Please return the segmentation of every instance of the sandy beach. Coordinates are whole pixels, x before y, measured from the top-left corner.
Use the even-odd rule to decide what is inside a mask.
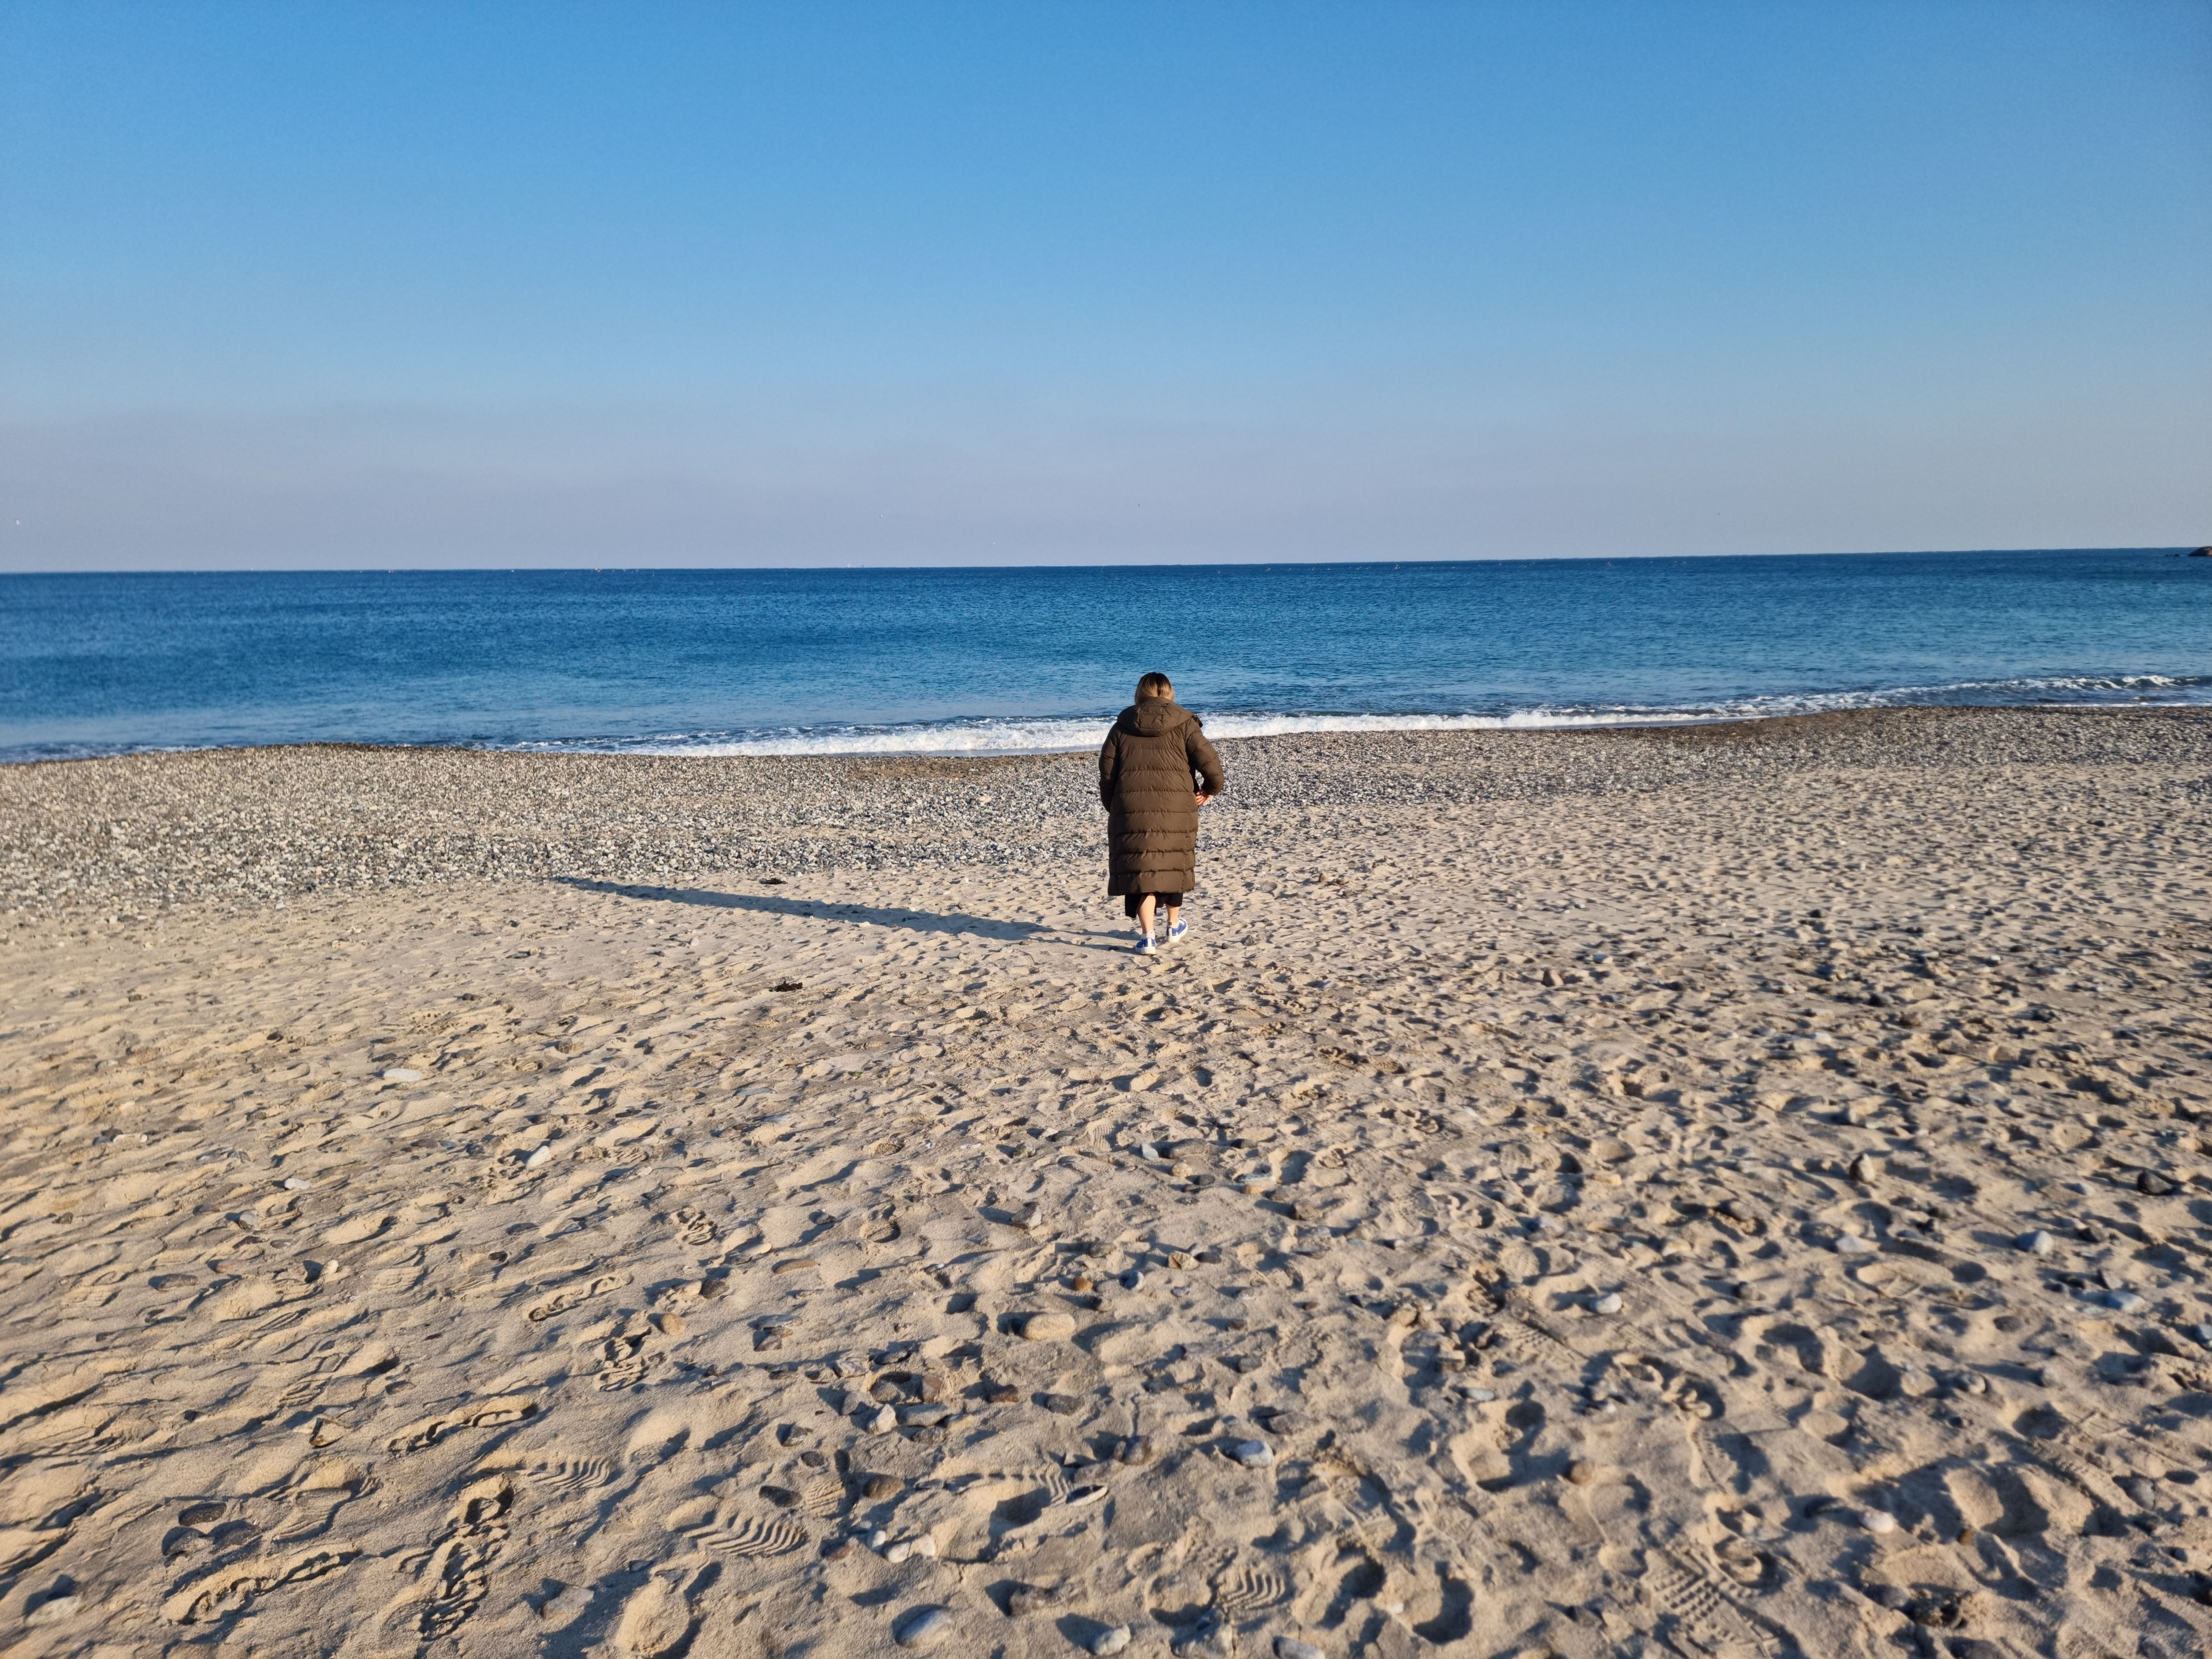
[[[1108,898],[1090,757],[774,762],[304,747],[0,768],[0,1640],[15,1655],[860,1655],[1408,1656],[2189,1656],[2212,1646],[2212,717],[2202,713],[1915,709],[1686,729],[1286,737],[1224,744],[1230,793],[1207,809],[1188,941],[1143,960]]]

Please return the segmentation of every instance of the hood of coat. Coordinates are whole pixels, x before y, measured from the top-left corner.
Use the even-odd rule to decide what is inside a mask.
[[[1144,737],[1154,737],[1177,729],[1187,723],[1200,724],[1198,716],[1168,698],[1146,698],[1124,709],[1116,720],[1116,729]]]

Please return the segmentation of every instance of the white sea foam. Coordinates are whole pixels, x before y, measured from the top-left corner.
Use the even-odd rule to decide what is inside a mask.
[[[621,742],[550,743],[514,746],[539,750],[585,750],[689,757],[783,757],[878,755],[986,755],[1062,752],[1095,749],[1112,726],[1112,714],[1085,718],[1044,719],[982,719],[885,726],[837,726],[784,728],[736,734],[665,735]],[[1533,709],[1498,714],[1213,713],[1204,716],[1206,731],[1219,739],[1304,733],[1460,730],[1650,723],[1720,716],[1671,714],[1662,711],[1583,711]]]
[[[2074,676],[1781,694],[1677,705],[1532,705],[1490,712],[1205,712],[1206,730],[1215,738],[1234,738],[1307,733],[1547,729],[1706,723],[1887,707],[1980,704],[2099,707],[2199,705],[2212,700],[2212,684],[2201,677]],[[668,733],[624,739],[516,744],[520,748],[694,757],[789,757],[870,755],[959,756],[1061,752],[1094,748],[1111,726],[1111,714],[1088,717],[969,719],[878,726],[826,724],[729,732]]]
[[[1561,729],[1694,724],[1766,719],[1863,708],[1917,706],[2198,707],[2212,706],[2212,676],[2060,676],[1753,696],[1677,704],[1537,703],[1481,711],[1291,712],[1202,710],[1208,733],[1223,739],[1316,733]],[[1110,728],[1112,714],[1070,717],[984,717],[883,725],[840,724],[530,739],[416,738],[415,744],[528,752],[603,753],[680,757],[986,756],[1066,752],[1094,749]],[[0,741],[0,763],[89,757],[114,753],[188,750],[210,744],[58,743],[13,746]],[[410,742],[368,735],[352,740]]]

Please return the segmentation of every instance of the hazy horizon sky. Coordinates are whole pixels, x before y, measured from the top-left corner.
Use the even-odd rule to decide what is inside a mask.
[[[2212,5],[2094,3],[1340,4],[184,5],[10,0],[0,11],[0,570],[542,565],[750,565],[1453,558],[2194,544],[2212,529]]]

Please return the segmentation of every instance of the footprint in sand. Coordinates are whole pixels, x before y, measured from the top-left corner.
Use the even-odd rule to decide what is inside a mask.
[[[395,1454],[425,1449],[452,1431],[465,1428],[499,1425],[527,1419],[538,1410],[537,1401],[526,1395],[501,1395],[471,1403],[453,1413],[426,1418],[407,1426],[388,1439],[386,1447]]]
[[[1702,1421],[1711,1420],[1723,1414],[1725,1409],[1720,1391],[1711,1381],[1685,1370],[1674,1376],[1666,1386],[1661,1398],[1690,1418]]]
[[[144,1419],[118,1413],[113,1407],[82,1405],[64,1410],[21,1426],[16,1432],[18,1441],[43,1455],[81,1457],[143,1437],[153,1431],[153,1425]]]
[[[1685,1636],[1705,1650],[1749,1650],[1765,1654],[1773,1652],[1778,1644],[1729,1601],[1713,1578],[1664,1553],[1654,1552],[1638,1588],[1649,1601]]]
[[[684,1645],[691,1633],[695,1619],[681,1571],[658,1573],[626,1599],[614,1633],[614,1645],[618,1651],[643,1659],[655,1659]]]
[[[802,1547],[808,1540],[806,1530],[793,1522],[781,1519],[759,1520],[744,1516],[729,1523],[709,1522],[687,1530],[682,1534],[696,1546],[722,1554],[742,1559],[764,1558],[782,1555]]]
[[[533,1465],[525,1472],[527,1480],[558,1496],[578,1494],[605,1486],[612,1481],[617,1473],[613,1462],[605,1459],[580,1459]]]
[[[531,1308],[526,1316],[532,1322],[542,1322],[586,1300],[629,1284],[632,1276],[626,1273],[602,1275],[594,1279],[585,1287],[561,1291]]]
[[[717,1228],[704,1211],[694,1206],[686,1206],[676,1212],[673,1219],[676,1224],[678,1242],[687,1248],[702,1248],[715,1241],[719,1236]]]
[[[1434,1616],[1413,1623],[1414,1632],[1429,1644],[1439,1646],[1462,1639],[1473,1630],[1474,1595],[1472,1584],[1451,1572],[1443,1563],[1436,1564],[1437,1602]]]
[[[650,1332],[642,1330],[633,1332],[619,1332],[599,1344],[600,1366],[594,1382],[601,1391],[612,1391],[627,1388],[642,1380],[655,1362],[642,1352]]]
[[[1291,1615],[1297,1623],[1310,1627],[1334,1629],[1342,1626],[1354,1606],[1381,1593],[1388,1581],[1388,1570],[1364,1550],[1357,1547],[1340,1553],[1328,1572],[1334,1579],[1333,1591],[1328,1577],[1317,1577],[1299,1601]]]
[[[1713,1546],[1713,1556],[1722,1571],[1743,1589],[1757,1589],[1768,1578],[1773,1558],[1739,1539],[1728,1538]]]
[[[1291,1588],[1287,1576],[1273,1566],[1240,1563],[1219,1577],[1214,1583],[1214,1605],[1237,1619],[1285,1599]]]
[[[278,1588],[311,1581],[338,1570],[359,1556],[360,1551],[325,1548],[307,1551],[277,1561],[253,1561],[222,1569],[181,1585],[164,1603],[164,1616],[172,1623],[186,1625],[204,1623],[244,1609],[254,1598]]]
[[[414,1598],[415,1606],[402,1609],[396,1622],[411,1624],[417,1635],[432,1641],[450,1635],[472,1615],[489,1591],[493,1561],[507,1531],[502,1522],[514,1501],[514,1488],[504,1477],[490,1476],[464,1487],[451,1512],[447,1527],[426,1557],[419,1558],[420,1579],[427,1587],[427,1595]]]

